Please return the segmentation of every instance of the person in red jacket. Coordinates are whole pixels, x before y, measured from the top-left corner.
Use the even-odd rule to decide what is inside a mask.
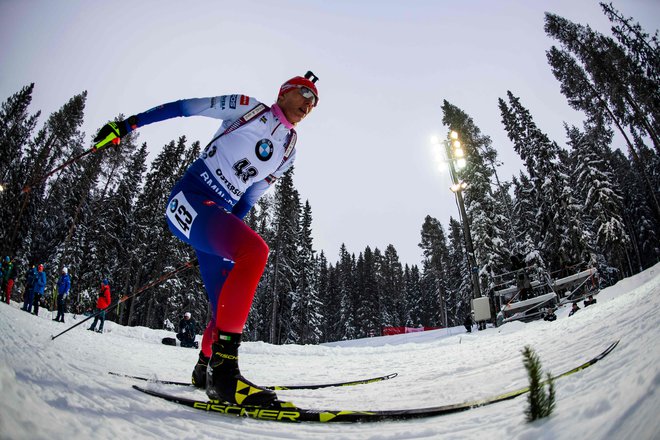
[[[109,306],[111,302],[111,298],[109,282],[107,279],[103,279],[101,287],[98,297],[96,305],[97,313],[92,324],[87,330],[94,331],[97,323],[100,319],[100,325],[98,330],[95,331],[98,333],[102,333],[105,319],[105,310]]]

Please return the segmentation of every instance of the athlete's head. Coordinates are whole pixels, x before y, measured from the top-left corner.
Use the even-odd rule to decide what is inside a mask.
[[[318,103],[318,92],[315,83],[318,79],[310,70],[303,77],[297,76],[288,80],[282,85],[278,94],[277,104],[280,108],[289,122],[295,125],[305,118]]]

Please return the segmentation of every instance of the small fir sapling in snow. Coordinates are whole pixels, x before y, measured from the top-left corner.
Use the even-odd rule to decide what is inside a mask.
[[[528,374],[530,382],[529,388],[528,401],[529,405],[525,412],[527,421],[531,422],[535,420],[549,416],[553,411],[555,404],[555,396],[554,383],[550,374],[546,372],[546,381],[542,380],[541,362],[538,356],[530,346],[526,346],[523,351],[523,362]],[[548,386],[547,393],[544,386],[546,383]]]

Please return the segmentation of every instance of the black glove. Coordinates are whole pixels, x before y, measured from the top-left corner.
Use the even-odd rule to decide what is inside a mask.
[[[98,149],[102,148],[109,143],[112,143],[116,145],[120,143],[120,139],[138,126],[137,116],[130,116],[128,120],[116,122],[109,122],[100,129],[97,135],[94,139],[95,147]]]

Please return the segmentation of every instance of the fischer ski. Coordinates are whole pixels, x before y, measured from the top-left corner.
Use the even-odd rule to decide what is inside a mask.
[[[216,401],[204,401],[171,395],[133,385],[133,388],[149,395],[199,410],[227,415],[274,421],[289,422],[318,422],[322,423],[345,422],[370,422],[422,418],[450,414],[488,405],[515,398],[530,391],[528,386],[488,398],[441,406],[409,409],[364,411],[308,409],[298,408],[292,402],[277,402],[280,407],[255,407],[243,406]],[[618,340],[611,344],[600,354],[588,361],[574,368],[554,376],[553,380],[573,374],[594,364],[609,354],[619,344]]]
[[[295,390],[318,389],[332,387],[340,387],[361,385],[379,382],[391,379],[397,376],[399,373],[391,373],[391,374],[364,379],[349,381],[332,383],[297,385],[278,385],[262,387],[271,390]],[[113,372],[109,372],[111,375],[133,379],[143,381],[153,382],[161,384],[183,386],[194,386],[189,382],[175,381],[167,380],[151,379],[146,377],[130,375]]]

